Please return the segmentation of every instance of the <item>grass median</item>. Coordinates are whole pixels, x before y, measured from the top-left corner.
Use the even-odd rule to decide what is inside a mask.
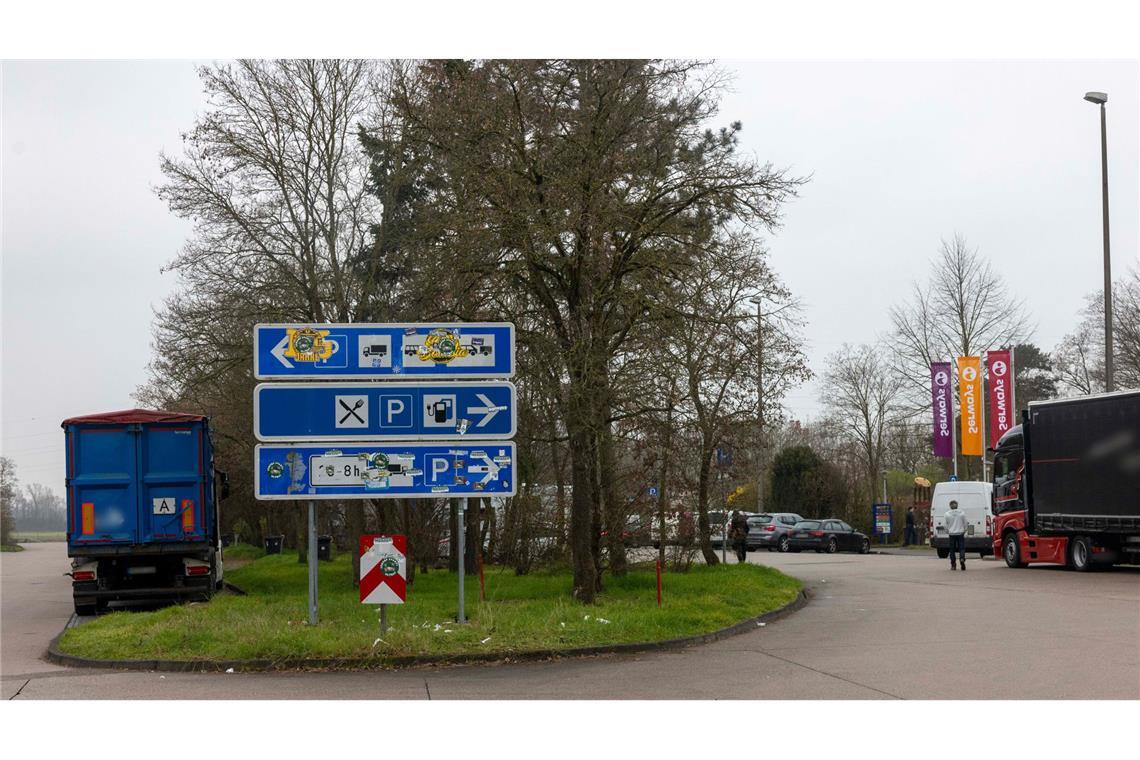
[[[663,607],[657,608],[654,569],[637,567],[624,577],[605,576],[605,591],[594,606],[581,605],[569,598],[569,570],[541,570],[519,577],[507,568],[485,567],[486,601],[480,601],[478,577],[466,579],[468,624],[455,624],[457,581],[454,573],[437,571],[417,574],[406,604],[389,606],[387,634],[380,636],[378,606],[360,604],[357,591],[349,582],[351,567],[348,554],[319,565],[319,625],[307,626],[307,567],[291,555],[267,555],[227,574],[227,579],[249,595],[220,594],[208,603],[179,605],[151,612],[115,612],[65,632],[58,646],[65,654],[98,659],[152,659],[202,661],[266,659],[277,661],[343,658],[376,662],[409,656],[487,653],[505,656],[518,652],[659,641],[712,632],[783,606],[795,599],[802,585],[795,579],[759,565],[695,566],[688,572],[663,575]]]

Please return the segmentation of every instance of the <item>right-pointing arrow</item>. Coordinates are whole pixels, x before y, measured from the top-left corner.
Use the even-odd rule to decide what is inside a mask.
[[[481,407],[476,406],[467,408],[467,414],[484,414],[484,417],[476,425],[476,427],[484,427],[498,412],[507,410],[508,406],[497,406],[485,395],[481,393],[477,393],[477,399],[485,405]]]

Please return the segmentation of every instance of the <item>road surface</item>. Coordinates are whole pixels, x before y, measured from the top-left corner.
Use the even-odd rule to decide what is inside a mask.
[[[815,594],[805,609],[754,631],[711,644],[670,652],[524,663],[444,667],[353,673],[280,673],[190,674],[100,671],[57,667],[39,659],[50,640],[67,624],[71,610],[63,544],[33,544],[24,553],[2,554],[2,686],[4,699],[656,699],[999,699],[1140,698],[1140,568],[1120,568],[1108,573],[1081,574],[1050,566],[1011,571],[999,561],[971,558],[966,572],[950,572],[948,564],[929,555],[842,555],[751,553],[750,561],[767,563],[804,580]]]

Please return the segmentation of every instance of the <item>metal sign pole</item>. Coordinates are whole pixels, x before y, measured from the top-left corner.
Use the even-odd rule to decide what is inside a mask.
[[[387,604],[380,604],[380,632],[382,637],[387,632]]]
[[[465,576],[465,515],[467,508],[467,497],[463,497],[460,501],[457,520],[457,539],[451,543],[457,551],[458,585],[458,609],[457,622],[466,623],[464,594]]]
[[[316,502],[310,499],[308,509],[308,549],[309,583],[309,625],[316,625],[318,620],[317,540],[316,517]]]

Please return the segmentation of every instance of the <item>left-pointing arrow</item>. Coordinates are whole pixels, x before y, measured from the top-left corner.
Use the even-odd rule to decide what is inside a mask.
[[[278,359],[284,367],[291,369],[295,366],[285,357],[285,351],[288,346],[289,339],[287,335],[271,350],[271,354]]]

